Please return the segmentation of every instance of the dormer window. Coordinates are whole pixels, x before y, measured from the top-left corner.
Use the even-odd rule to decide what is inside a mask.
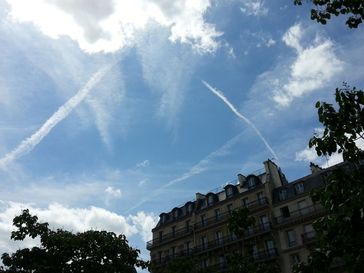
[[[299,183],[295,184],[295,192],[296,194],[300,194],[304,192],[304,184],[302,183]]]
[[[192,213],[193,209],[193,204],[192,203],[188,203],[187,207],[187,211],[188,213]]]
[[[208,205],[210,206],[214,204],[214,195],[212,194],[211,193],[208,197]]]
[[[176,219],[178,218],[180,214],[180,210],[177,208],[176,207],[173,211],[173,218]]]
[[[229,197],[233,195],[233,188],[232,187],[228,187],[226,190],[226,194],[228,198]]]
[[[282,201],[286,199],[287,199],[287,190],[285,189],[281,189],[279,192],[279,200]]]

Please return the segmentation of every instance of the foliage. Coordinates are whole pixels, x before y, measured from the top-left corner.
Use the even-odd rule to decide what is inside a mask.
[[[330,155],[337,151],[343,154],[344,160],[354,161],[355,160],[360,160],[364,158],[364,152],[356,146],[355,141],[360,138],[364,140],[363,136],[364,128],[364,94],[362,90],[358,90],[354,87],[351,91],[349,86],[344,83],[343,89],[336,89],[336,100],[340,109],[337,110],[330,104],[323,102],[316,102],[316,108],[318,108],[319,121],[323,124],[325,128],[322,136],[317,136],[317,135],[310,139],[309,144],[310,147],[315,147],[316,151],[319,156],[324,155]]]
[[[256,263],[252,255],[236,254],[234,254],[227,257],[227,261],[228,267],[227,273],[280,273],[280,269],[278,264],[276,263],[271,263],[273,262],[268,263],[262,262]]]
[[[82,272],[93,273],[132,273],[136,272],[135,267],[147,268],[148,263],[143,261],[138,258],[139,250],[129,247],[125,235],[117,235],[113,232],[99,231],[92,230],[80,233],[73,233],[62,229],[52,230],[48,228],[48,223],[39,223],[37,216],[32,216],[26,208],[21,215],[14,217],[13,224],[17,229],[11,233],[11,239],[16,240],[23,240],[27,237],[40,239],[40,246],[20,249],[12,254],[4,253],[1,258],[5,267],[0,267],[0,272],[5,273],[13,273],[17,272],[22,273],[78,273]]]
[[[311,10],[311,19],[316,21],[322,24],[326,24],[327,20],[331,19],[332,14],[333,15],[337,16],[342,15],[349,15],[346,22],[349,28],[357,28],[359,24],[361,24],[364,17],[364,0],[309,0],[314,4],[316,8]],[[302,5],[303,0],[294,0],[294,5]]]
[[[317,234],[317,247],[311,254],[307,263],[301,263],[293,270],[297,273],[320,272],[331,272],[333,267],[340,265],[343,271],[351,273],[361,272],[364,265],[364,188],[363,179],[364,175],[363,156],[363,150],[356,146],[354,141],[358,138],[362,138],[364,123],[364,99],[363,90],[349,89],[346,85],[344,90],[336,90],[336,100],[339,106],[338,112],[331,104],[321,103],[317,104],[320,120],[326,128],[322,137],[314,136],[310,141],[310,145],[315,147],[318,155],[330,155],[336,151],[342,154],[347,163],[339,169],[333,170],[326,179],[326,186],[315,191],[312,195],[313,201],[319,201],[326,210],[326,215],[314,223],[314,228]]]
[[[193,257],[177,257],[168,262],[166,266],[163,270],[163,273],[213,273],[213,271],[208,270],[210,269],[202,269],[197,259]]]
[[[228,227],[229,231],[236,235],[240,237],[243,237],[245,232],[249,227],[254,225],[255,223],[255,218],[251,216],[249,216],[249,209],[245,207],[243,207],[233,211],[232,212],[228,220]]]

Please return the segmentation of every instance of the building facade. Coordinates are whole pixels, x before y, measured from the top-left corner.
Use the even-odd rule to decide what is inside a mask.
[[[311,174],[290,183],[286,179],[279,167],[273,162],[269,160],[264,163],[264,169],[258,173],[246,176],[239,174],[236,183],[229,184],[219,190],[205,194],[197,193],[195,200],[187,202],[184,206],[174,208],[169,212],[160,214],[160,219],[157,225],[153,230],[153,240],[147,242],[147,248],[150,252],[151,260],[154,265],[153,273],[162,272],[167,263],[173,259],[180,256],[195,257],[202,268],[214,268],[216,272],[223,272],[226,268],[226,257],[233,252],[247,253],[249,248],[250,256],[257,262],[275,262],[283,273],[291,273],[293,265],[306,259],[315,240],[315,232],[312,226],[313,221],[324,214],[323,208],[318,204],[313,203],[309,195],[312,190],[323,185],[327,169],[323,170],[317,166],[311,165]],[[230,233],[227,227],[227,222],[232,211],[243,206],[248,208],[251,216],[255,218],[255,225],[245,231],[244,236],[240,237]]]

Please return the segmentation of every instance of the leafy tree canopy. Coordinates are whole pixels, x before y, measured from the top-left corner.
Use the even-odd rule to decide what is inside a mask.
[[[342,15],[348,15],[346,23],[349,28],[357,28],[364,18],[364,0],[310,0],[315,6],[315,8],[311,10],[311,19],[316,21],[322,24],[326,24],[327,20],[331,19],[332,14],[333,15],[337,16]],[[302,5],[303,1],[301,0],[294,0],[294,5]]]
[[[240,237],[243,237],[245,232],[249,227],[254,225],[255,223],[255,218],[251,216],[249,216],[249,209],[245,207],[243,207],[233,211],[232,212],[228,220],[228,227],[229,231],[236,235]]]
[[[39,223],[37,216],[32,216],[26,208],[21,215],[14,217],[13,224],[17,229],[11,233],[11,239],[16,240],[23,240],[27,237],[40,239],[40,246],[20,249],[12,254],[5,253],[1,256],[4,267],[0,267],[0,273],[79,273],[83,272],[92,273],[136,273],[135,266],[143,268],[147,267],[148,263],[139,259],[139,250],[129,247],[125,235],[117,235],[113,232],[99,231],[92,230],[80,233],[74,233],[61,229],[53,230],[49,229],[48,223]]]
[[[364,175],[363,150],[356,145],[355,141],[363,138],[364,120],[364,92],[344,85],[343,89],[336,89],[336,101],[339,107],[337,111],[331,104],[323,103],[317,103],[319,119],[324,126],[323,136],[314,136],[310,141],[309,146],[315,147],[318,155],[330,155],[334,152],[342,153],[347,163],[339,169],[333,170],[327,178],[325,187],[316,190],[312,195],[313,201],[319,201],[326,210],[326,215],[314,223],[314,228],[317,234],[317,247],[311,254],[307,263],[301,263],[293,270],[297,273],[311,273],[332,272],[333,268],[340,266],[342,272],[355,273],[363,272],[364,260],[364,188],[363,179]]]

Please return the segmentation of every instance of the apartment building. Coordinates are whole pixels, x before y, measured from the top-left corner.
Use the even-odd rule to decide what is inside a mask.
[[[153,273],[162,272],[167,263],[176,257],[183,256],[192,256],[198,259],[201,268],[214,268],[216,272],[223,272],[226,268],[226,256],[234,252],[249,252],[255,262],[274,262],[279,265],[283,273],[290,273],[294,264],[306,259],[310,248],[315,240],[315,233],[312,224],[314,220],[323,215],[324,211],[320,205],[313,203],[309,196],[309,192],[313,189],[322,186],[327,169],[324,170],[311,163],[311,174],[290,183],[286,179],[279,167],[273,162],[269,160],[264,163],[264,169],[256,173],[245,176],[239,173],[237,181],[226,185],[222,188],[205,194],[197,193],[195,200],[186,202],[183,206],[173,208],[170,212],[161,213],[159,222],[153,230],[153,240],[147,242],[147,249],[150,250],[151,260],[155,266]],[[243,237],[238,237],[230,233],[227,227],[227,222],[232,211],[243,206],[247,207],[256,221],[256,225],[248,229]]]

